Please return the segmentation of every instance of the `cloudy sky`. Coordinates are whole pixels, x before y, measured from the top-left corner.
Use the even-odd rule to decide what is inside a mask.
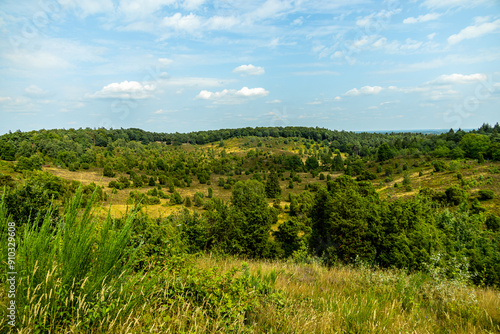
[[[493,124],[500,120],[500,0],[425,0],[403,1],[333,0],[39,0],[33,1],[1,0],[0,8],[0,134],[8,131],[59,128],[124,128],[135,127],[158,132],[185,132],[210,129],[264,126],[315,126],[344,130],[378,130],[475,128],[486,122]]]

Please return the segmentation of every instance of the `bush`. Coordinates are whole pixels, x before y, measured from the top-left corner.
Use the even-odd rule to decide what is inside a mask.
[[[147,204],[152,205],[160,204],[161,202],[159,198],[155,196],[148,198],[147,199]]]
[[[17,171],[27,170],[31,171],[36,170],[41,170],[42,164],[42,160],[38,155],[34,155],[29,158],[24,157],[20,157],[16,164],[15,169]]]
[[[482,200],[489,200],[494,198],[495,196],[494,192],[491,190],[486,189],[483,189],[479,190],[479,199]]]
[[[487,218],[485,223],[487,228],[494,231],[498,231],[500,228],[500,217],[497,216],[493,214],[489,214]]]
[[[111,166],[110,165],[106,165],[103,170],[103,176],[108,177],[114,177],[115,175],[115,173],[113,171]]]
[[[432,163],[436,172],[442,172],[449,168],[448,167],[446,163],[440,160],[437,160]]]
[[[445,191],[447,202],[452,205],[457,205],[461,203],[467,197],[467,193],[463,190],[455,186],[449,188]]]
[[[175,205],[176,204],[182,204],[183,202],[183,200],[180,194],[176,191],[175,191],[173,195],[172,195],[170,199],[170,203]]]

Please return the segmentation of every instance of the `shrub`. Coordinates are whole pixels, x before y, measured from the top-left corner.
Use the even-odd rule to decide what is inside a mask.
[[[488,200],[493,199],[495,195],[493,191],[488,189],[482,189],[480,190],[479,191],[479,199],[482,200]]]
[[[170,203],[175,205],[176,204],[182,204],[183,202],[183,200],[180,194],[176,191],[175,191],[173,195],[172,195],[170,199]]]
[[[486,222],[485,223],[487,228],[494,231],[498,231],[500,228],[500,217],[497,216],[493,214],[491,214],[486,218]]]
[[[446,163],[440,160],[437,160],[432,163],[436,172],[442,172],[449,168],[448,167]]]
[[[108,177],[113,177],[115,176],[115,172],[114,174],[112,167],[110,165],[106,165],[103,170],[103,176]]]
[[[465,198],[466,200],[467,195],[465,191],[455,186],[453,187],[447,188],[445,192],[446,196],[447,202],[452,205],[457,205],[461,203]]]

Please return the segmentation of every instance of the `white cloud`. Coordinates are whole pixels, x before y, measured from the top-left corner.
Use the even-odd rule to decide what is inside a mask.
[[[240,20],[233,16],[214,16],[207,20],[206,24],[205,24],[208,29],[213,30],[228,30],[235,26],[240,24]]]
[[[26,70],[37,69],[63,69],[74,68],[77,63],[82,62],[90,62],[97,63],[107,61],[102,55],[107,51],[104,47],[98,47],[81,44],[71,40],[60,38],[45,38],[41,37],[36,39],[37,47],[31,48],[19,48],[10,52],[5,53],[4,57],[13,63],[15,67]]]
[[[485,52],[485,53],[469,55],[461,54],[454,54],[425,61],[416,63],[407,63],[396,66],[390,70],[378,71],[374,73],[381,74],[386,74],[408,72],[419,71],[442,67],[451,64],[457,65],[466,64],[479,64],[492,61],[497,61],[500,57],[500,53],[496,52]]]
[[[91,15],[102,13],[112,13],[114,9],[112,0],[59,0],[58,2],[61,6],[72,9],[79,9],[74,11],[80,16],[85,17]]]
[[[299,26],[303,24],[303,18],[302,16],[294,20],[291,24],[292,25],[297,26],[295,25],[299,25]]]
[[[467,75],[454,73],[455,74],[446,75],[442,75],[428,83],[435,84],[433,83],[442,84],[462,84],[473,83],[479,81],[483,81],[487,80],[487,76],[485,74],[479,73]]]
[[[436,35],[436,33],[430,33],[432,34],[428,34],[427,37],[429,40],[433,40]]]
[[[339,96],[337,96],[333,99],[336,101],[340,101],[343,99]]]
[[[166,58],[159,58],[158,61],[161,65],[166,67],[173,63],[173,60]]]
[[[0,97],[0,103],[2,103],[7,102],[12,100],[12,98],[10,97]]]
[[[240,90],[230,89],[225,89],[219,92],[214,92],[203,90],[196,96],[196,99],[207,100],[211,100],[218,104],[237,104],[242,103],[249,99],[250,99],[268,96],[269,92],[263,88],[252,88],[244,87]]]
[[[26,95],[36,98],[43,97],[47,95],[47,92],[35,85],[29,85],[25,90]]]
[[[159,115],[171,113],[175,113],[178,111],[176,110],[166,110],[160,109],[156,111],[152,114]]]
[[[227,80],[214,78],[194,77],[180,77],[178,78],[170,78],[166,80],[162,80],[162,81],[158,83],[162,86],[172,86],[177,88],[182,87],[220,87],[226,84],[233,82],[235,80]]]
[[[200,18],[196,15],[191,13],[184,16],[180,13],[177,13],[169,17],[164,17],[162,22],[163,26],[171,28],[177,32],[187,32],[193,34],[198,32],[202,26],[202,22]]]
[[[107,98],[130,99],[144,99],[152,97],[152,93],[155,89],[154,85],[148,84],[143,84],[139,82],[135,81],[124,81],[120,83],[112,83],[104,87],[99,91],[93,94],[86,96],[92,98]]]
[[[188,10],[196,10],[206,2],[206,0],[185,0],[182,5],[183,7],[184,8]]]
[[[450,89],[448,90],[434,90],[427,93],[427,97],[431,100],[435,101],[442,100],[452,100],[456,99],[460,97],[460,93],[454,90]]]
[[[473,7],[479,5],[483,3],[491,2],[493,1],[487,0],[473,0],[475,1],[467,0],[424,0],[423,5],[429,8],[433,8],[454,7]]]
[[[205,30],[229,30],[238,25],[241,24],[240,19],[233,16],[213,16],[207,19],[201,16],[198,16],[192,13],[183,16],[181,13],[177,13],[171,16],[164,17],[162,21],[162,26],[170,28],[176,32],[180,33],[184,32],[195,35],[200,34]]]
[[[361,18],[356,21],[356,25],[366,28],[380,29],[381,25],[385,24],[388,25],[387,20],[392,16],[401,12],[400,8],[392,10],[383,10],[376,13],[373,13],[367,16]]]
[[[320,70],[318,71],[307,71],[295,72],[291,73],[294,75],[301,76],[322,76],[339,75],[339,73],[337,72],[326,70]]]
[[[120,0],[118,11],[123,14],[129,18],[145,18],[149,16],[163,7],[175,4],[177,0]]]
[[[281,103],[281,100],[275,99],[276,100],[268,101],[265,103],[272,104],[277,104]]]
[[[374,95],[380,93],[383,89],[382,87],[378,86],[365,86],[359,89],[355,88],[354,88],[348,91],[343,95],[346,96],[350,96],[369,95]]]
[[[242,75],[261,75],[265,74],[265,70],[263,67],[255,66],[251,64],[247,65],[242,65],[235,68],[232,72],[234,73],[238,73]]]
[[[442,14],[434,13],[428,13],[430,14],[421,15],[415,18],[416,17],[409,17],[403,20],[403,23],[408,24],[420,23],[434,20],[438,19],[441,15]]]
[[[275,18],[280,16],[284,14],[289,10],[293,8],[290,0],[286,0],[282,1],[278,0],[267,0],[265,3],[257,7],[257,9],[247,15],[248,19],[251,21],[262,20],[270,18]]]
[[[458,34],[451,35],[448,39],[448,44],[455,44],[461,42],[462,40],[476,38],[486,34],[495,32],[500,30],[500,19],[493,22],[488,22],[477,25],[469,26],[460,31]]]

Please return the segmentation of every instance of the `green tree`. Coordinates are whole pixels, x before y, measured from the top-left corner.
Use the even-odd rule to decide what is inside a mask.
[[[153,177],[150,177],[149,180],[148,184],[149,186],[153,186],[153,188],[156,184],[155,181]]]
[[[261,182],[254,180],[249,180],[244,182],[240,181],[235,184],[232,194],[230,212],[222,228],[227,230],[232,225],[234,239],[229,241],[238,244],[238,253],[253,257],[266,257],[270,256],[271,246],[270,238],[271,227],[277,220],[277,216],[272,214],[267,202],[264,186]],[[226,248],[233,248],[234,252],[234,246],[226,244]],[[228,231],[223,233],[230,233]]]
[[[333,170],[336,171],[343,171],[344,169],[344,163],[339,150],[336,150],[336,155],[333,160],[332,167]]]
[[[278,243],[279,243],[281,248],[283,249],[285,258],[289,257],[292,253],[300,248],[301,244],[301,237],[299,237],[299,233],[304,231],[305,225],[295,217],[279,225],[278,230],[272,233]]]
[[[32,171],[35,170],[41,170],[42,164],[42,160],[38,155],[34,155],[28,158],[21,156],[17,162],[16,167],[15,165],[15,170],[19,171],[26,170]]]
[[[266,183],[265,187],[265,191],[268,198],[278,198],[281,194],[281,189],[277,173],[274,171],[272,171],[269,176]]]
[[[3,160],[10,161],[14,161],[15,159],[16,148],[15,147],[12,143],[5,141],[1,140],[0,143],[0,159]]]
[[[311,156],[307,158],[305,162],[305,166],[308,171],[312,171],[318,169],[319,167],[319,163],[315,156]]]
[[[378,162],[379,161],[384,161],[392,158],[396,155],[395,154],[393,150],[387,143],[382,143],[384,144],[380,145],[377,151]]]
[[[465,153],[466,156],[473,159],[479,159],[479,154],[481,153],[485,154],[488,150],[490,145],[490,140],[488,136],[480,134],[468,133],[463,136],[459,144]]]

